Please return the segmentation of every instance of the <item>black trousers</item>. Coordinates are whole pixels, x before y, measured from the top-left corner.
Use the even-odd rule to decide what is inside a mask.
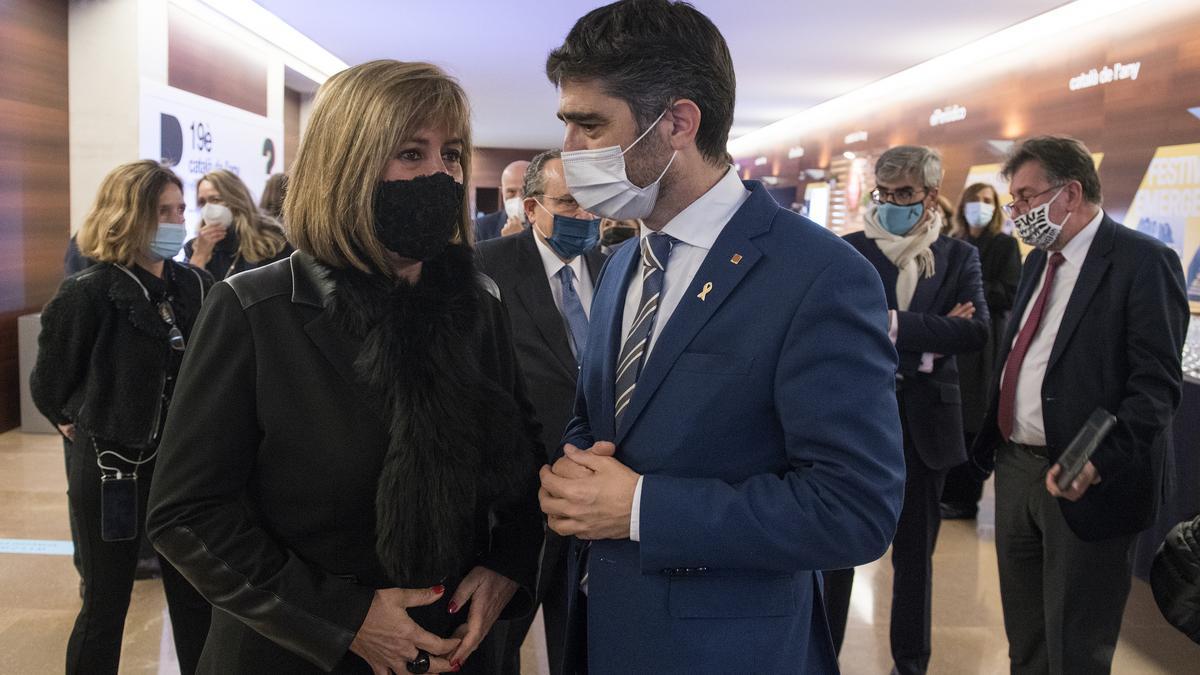
[[[550,674],[562,675],[567,616],[567,592],[566,573],[568,540],[547,529],[541,568],[539,573],[536,592],[536,602],[540,604],[543,614]],[[521,647],[535,618],[537,603],[534,612],[525,618],[506,622],[498,622],[493,632],[502,644],[502,674],[507,675],[521,675],[520,653]]]
[[[978,504],[982,497],[984,481],[980,481],[968,462],[951,469],[947,475],[941,499],[942,503],[952,506],[977,512]],[[976,433],[965,432],[965,447],[969,449],[973,446]]]
[[[154,461],[144,465],[138,470],[138,538],[124,542],[105,542],[101,536],[101,472],[97,465],[95,447],[91,438],[80,435],[72,445],[73,453],[68,480],[68,497],[72,518],[77,526],[78,544],[84,587],[83,602],[67,645],[66,673],[118,673],[122,636],[131,594],[141,539],[145,532],[145,509],[151,483]],[[211,606],[166,560],[160,558],[162,576],[181,673],[194,673],[208,632]],[[109,460],[106,455],[106,465],[117,466],[120,460]]]
[[[998,450],[996,464],[996,540],[1002,605],[1012,674],[1093,674],[1110,672],[1125,605],[1131,586],[1134,535],[1092,542],[1081,541],[1070,529],[1055,498],[1046,491],[1044,479],[1050,462],[1021,449],[1009,445]]]
[[[926,672],[931,653],[932,557],[940,527],[939,503],[947,471],[928,468],[914,449],[905,424],[904,445],[907,473],[903,505],[896,534],[892,543],[893,587],[890,627],[890,645],[896,672],[905,675]],[[829,571],[825,572],[825,598],[832,636],[839,651],[844,634],[854,573],[853,569]]]

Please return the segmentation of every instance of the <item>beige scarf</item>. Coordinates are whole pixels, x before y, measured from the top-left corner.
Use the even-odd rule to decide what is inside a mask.
[[[897,306],[900,311],[907,311],[920,278],[932,278],[935,273],[935,260],[930,247],[937,239],[942,227],[942,215],[937,209],[926,211],[927,217],[924,224],[919,224],[905,236],[898,236],[884,229],[877,219],[877,207],[873,206],[864,214],[865,235],[876,244],[884,254],[899,270],[896,291]]]

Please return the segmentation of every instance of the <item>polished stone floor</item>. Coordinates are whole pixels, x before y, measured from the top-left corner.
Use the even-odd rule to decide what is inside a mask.
[[[69,555],[54,552],[53,543],[69,539],[61,443],[58,437],[11,432],[0,435],[0,528],[0,544],[9,549],[46,549],[45,553],[0,552],[0,673],[25,674],[62,672],[65,643],[78,608],[78,583]],[[955,521],[944,524],[935,559],[932,673],[961,674],[1007,672],[1006,645],[1001,620],[992,529],[991,495],[988,491],[979,522]],[[1114,664],[1115,674],[1200,673],[1200,648],[1169,627],[1159,615],[1147,586],[1135,579]],[[844,673],[871,675],[887,673],[891,666],[887,643],[891,576],[888,558],[858,570],[842,660]],[[155,581],[137,582],[126,627],[121,673],[177,673],[169,629],[164,630],[164,602],[160,584]],[[544,646],[530,639],[522,652],[526,673],[541,673],[545,667]]]

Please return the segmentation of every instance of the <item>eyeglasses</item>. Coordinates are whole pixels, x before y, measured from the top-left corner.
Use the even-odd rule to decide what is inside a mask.
[[[544,195],[545,199],[553,201],[562,206],[562,208],[570,212],[574,212],[580,209],[580,205],[572,196],[568,195],[561,197],[556,197],[548,195]]]
[[[157,307],[160,317],[166,323],[170,326],[168,334],[168,340],[171,348],[177,351],[184,351],[186,346],[184,337],[177,323],[173,309],[168,300],[164,300],[158,303]]]
[[[900,206],[907,206],[916,203],[918,191],[908,187],[904,187],[893,191],[883,188],[877,187],[870,194],[872,202],[876,204],[882,204],[886,202]],[[929,190],[921,190],[921,198],[922,200]]]
[[[1036,194],[1011,201],[1002,206],[1003,211],[1010,217],[1027,213],[1032,208],[1031,201],[1044,194],[1063,187],[1066,183],[1060,183],[1060,184],[1052,186]]]

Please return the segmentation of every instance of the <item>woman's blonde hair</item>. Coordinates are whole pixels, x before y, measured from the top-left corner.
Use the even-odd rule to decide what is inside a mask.
[[[986,227],[986,231],[993,235],[998,234],[1002,231],[1005,217],[999,201],[999,192],[989,183],[973,183],[965,189],[960,199],[953,218],[953,228],[951,235],[957,238],[966,238],[971,230],[965,218],[965,206],[968,202],[977,201],[976,197],[985,190],[991,190],[993,194],[994,210],[991,220]]]
[[[271,175],[266,182],[259,204],[259,209],[268,215],[282,222],[282,208],[287,189],[288,178],[286,173],[277,173]]]
[[[470,174],[471,148],[468,99],[459,84],[437,67],[428,63],[379,60],[348,68],[326,81],[319,91],[290,175],[284,206],[289,232],[296,247],[328,265],[341,268],[351,266],[367,273],[393,273],[375,231],[374,196],[388,165],[401,144],[425,128],[443,129],[463,142],[461,166],[465,180]],[[452,243],[471,243],[468,193],[465,189],[460,221]]]
[[[93,204],[76,236],[76,243],[84,256],[103,262],[131,265],[139,252],[146,250],[159,225],[158,206],[163,190],[169,185],[175,185],[182,193],[183,183],[169,168],[150,160],[141,160],[120,165],[108,173],[102,181]]]
[[[282,227],[274,218],[262,213],[256,208],[251,194],[243,181],[234,173],[226,169],[218,169],[205,174],[197,183],[197,200],[199,196],[199,185],[207,181],[220,195],[221,202],[231,210],[233,218],[232,225],[239,241],[238,256],[252,264],[273,258],[286,246],[287,240]]]

